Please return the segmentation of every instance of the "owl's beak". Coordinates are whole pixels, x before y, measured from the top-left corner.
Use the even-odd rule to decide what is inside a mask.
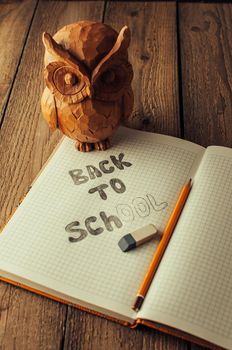
[[[90,86],[89,85],[86,89],[87,96],[90,98],[94,97],[93,96],[93,88]]]

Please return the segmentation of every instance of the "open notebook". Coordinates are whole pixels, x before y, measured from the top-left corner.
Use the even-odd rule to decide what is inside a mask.
[[[0,271],[1,279],[113,319],[130,326],[141,323],[186,337],[195,336],[201,344],[206,341],[232,350],[232,150],[221,147],[202,147],[180,139],[128,129],[121,127],[112,140],[112,148],[104,152],[81,153],[76,151],[72,140],[64,138],[34,183],[31,189],[3,230],[0,236]],[[127,253],[123,253],[118,246],[119,239],[125,234],[150,223],[155,224],[159,230],[163,231],[183,185],[191,176],[193,180],[193,187],[166,251],[140,311],[136,314],[131,307],[139,287],[158,244],[155,240]]]

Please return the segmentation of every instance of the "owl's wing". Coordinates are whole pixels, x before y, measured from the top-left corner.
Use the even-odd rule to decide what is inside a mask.
[[[57,127],[58,129],[58,120],[57,111],[54,99],[54,97],[50,91],[46,86],[45,89],[42,95],[41,102],[41,107],[44,118],[47,122],[51,130],[54,131]]]
[[[123,96],[123,109],[122,107],[123,115],[123,121],[124,119],[125,123],[131,114],[133,110],[134,100],[134,96],[133,91],[131,87],[129,87],[125,92]]]

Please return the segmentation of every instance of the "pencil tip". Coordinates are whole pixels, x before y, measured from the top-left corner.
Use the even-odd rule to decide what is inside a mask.
[[[140,295],[139,294],[136,298],[136,299],[132,307],[133,310],[137,312],[139,311],[141,307],[144,300],[144,297]]]

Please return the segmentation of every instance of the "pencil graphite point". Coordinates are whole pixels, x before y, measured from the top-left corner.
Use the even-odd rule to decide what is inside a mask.
[[[139,311],[141,307],[144,300],[144,297],[140,295],[139,294],[136,298],[136,299],[132,307],[133,310],[137,312]]]

